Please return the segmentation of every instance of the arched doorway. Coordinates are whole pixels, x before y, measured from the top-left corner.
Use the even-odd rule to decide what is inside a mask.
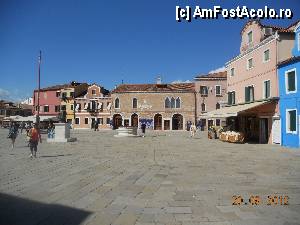
[[[118,129],[121,125],[122,127],[122,116],[119,114],[115,114],[113,117],[113,129]]]
[[[172,118],[172,129],[175,130],[183,130],[183,116],[180,114],[174,114]]]
[[[131,126],[134,127],[138,127],[138,115],[134,113],[134,114],[131,115]]]
[[[160,114],[156,114],[154,117],[154,130],[162,130],[162,115]]]

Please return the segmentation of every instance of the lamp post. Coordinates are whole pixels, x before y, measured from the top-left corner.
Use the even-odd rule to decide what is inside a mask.
[[[40,120],[40,75],[41,59],[41,50],[39,51],[38,66],[38,92],[37,99],[38,103],[37,104],[38,107],[36,121],[37,125],[39,128]]]

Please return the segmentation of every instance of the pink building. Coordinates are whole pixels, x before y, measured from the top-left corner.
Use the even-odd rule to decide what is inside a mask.
[[[101,86],[93,84],[88,87],[87,91],[80,96],[76,97],[74,102],[75,108],[75,121],[73,126],[76,130],[81,128],[86,129],[94,128],[95,122],[97,121],[99,125],[99,129],[111,129],[111,123],[110,119],[111,115],[111,98],[109,92]]]
[[[58,116],[60,112],[61,99],[60,96],[60,90],[68,86],[68,84],[63,84],[65,85],[57,85],[45,88],[40,89],[40,102],[39,100],[40,108],[40,116]],[[38,106],[38,100],[37,102],[38,96],[38,90],[34,90],[33,101],[34,106],[34,110],[33,114],[37,116]]]
[[[221,115],[227,118],[227,123],[232,129],[244,133],[246,137],[246,141],[252,141],[262,143],[275,143],[280,142],[280,128],[280,118],[278,106],[278,100],[277,63],[291,57],[291,50],[293,46],[294,35],[293,30],[294,25],[284,28],[263,25],[258,21],[249,21],[244,27],[241,32],[241,37],[240,54],[226,63],[228,92],[228,104],[231,107],[226,107],[216,112],[212,112],[212,115]]]
[[[206,113],[218,109],[222,108],[227,101],[227,71],[224,72],[214,73],[206,75],[200,75],[194,78],[195,82],[196,100],[196,109],[197,121],[200,122],[202,130],[206,130],[210,126],[214,125],[216,126],[220,126],[223,118],[207,118]]]

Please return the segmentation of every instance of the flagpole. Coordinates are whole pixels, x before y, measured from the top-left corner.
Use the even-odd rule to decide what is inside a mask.
[[[38,99],[38,108],[36,122],[39,128],[40,120],[40,74],[41,58],[41,49],[39,52],[38,67],[38,94],[37,99],[38,97],[37,101]]]

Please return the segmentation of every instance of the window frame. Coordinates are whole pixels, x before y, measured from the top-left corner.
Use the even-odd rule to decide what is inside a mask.
[[[175,100],[175,107],[176,109],[180,109],[182,104],[181,105],[182,102],[180,97],[177,97]],[[177,99],[179,99],[179,107],[178,107],[177,103]]]
[[[296,68],[292,68],[292,69],[285,71],[285,88],[286,94],[290,94],[297,93],[297,72]],[[289,91],[288,88],[288,78],[287,80],[288,76],[288,73],[292,72],[293,70],[295,73],[295,90],[293,91]]]
[[[88,125],[89,123],[89,118],[87,117],[85,117],[84,120],[85,123],[83,124]],[[87,120],[87,124],[86,122]]]
[[[253,43],[253,32],[251,29],[248,33],[247,31],[247,44],[249,45]],[[251,32],[251,42],[249,39],[249,35]]]
[[[114,108],[116,109],[120,109],[120,99],[117,97],[114,101]],[[116,102],[118,99],[118,107],[116,107]]]
[[[200,88],[200,95],[206,97],[204,96],[208,96],[208,91],[209,93],[208,88],[208,86],[204,85],[201,85]],[[206,90],[206,93],[202,93],[202,90]]]
[[[96,95],[96,89],[92,89],[92,95]]]
[[[269,48],[265,50],[264,49],[263,56],[263,63],[265,63],[269,62],[271,58],[270,55],[270,48]],[[266,61],[265,57],[265,54],[268,50],[269,52],[269,57]]]
[[[132,107],[133,109],[137,109],[138,107],[138,99],[135,97],[133,97],[132,100]],[[134,100],[136,100],[136,107],[134,107],[135,105],[134,104]]]
[[[236,76],[235,75],[235,68],[233,66],[230,70],[230,77]]]
[[[235,96],[236,97],[235,93],[237,92],[234,90],[231,91],[228,91],[227,94],[227,104],[230,105],[236,105],[236,101],[235,100],[236,100]],[[229,92],[230,94],[234,93],[234,101],[233,100],[231,104],[229,104]]]
[[[50,109],[49,105],[43,105],[43,112],[48,112],[50,111]],[[48,107],[48,109],[49,110],[45,111],[45,107]]]
[[[247,60],[247,70],[250,70],[254,68],[253,57],[249,58]],[[249,67],[249,61],[252,60],[252,67]]]
[[[297,127],[298,121],[298,119],[297,108],[292,108],[294,109],[286,109],[286,120],[285,118],[286,122],[285,120],[286,124],[286,133],[291,134],[297,134],[298,130],[298,125]],[[295,125],[296,129],[295,131],[290,131],[288,128],[290,123],[289,112],[292,112],[290,111],[295,111],[296,113],[296,122],[295,120],[296,126]]]
[[[271,80],[269,79],[267,80],[264,80],[263,83],[263,94],[262,92],[263,96],[262,95],[263,99],[267,99],[271,98],[272,94],[271,96]],[[265,97],[265,93],[266,91],[265,86],[265,82],[266,82],[269,81],[270,84],[269,93],[270,94],[269,97]]]
[[[76,125],[80,125],[80,117],[75,117],[74,125],[75,124]],[[78,118],[78,123],[76,123],[76,121]]]
[[[201,112],[206,112],[206,105],[203,101],[203,103],[201,103]],[[202,106],[204,105],[204,111],[202,107]]]
[[[215,96],[218,97],[222,96],[222,85],[215,85]],[[217,86],[220,87],[220,92],[218,95],[217,92]]]

